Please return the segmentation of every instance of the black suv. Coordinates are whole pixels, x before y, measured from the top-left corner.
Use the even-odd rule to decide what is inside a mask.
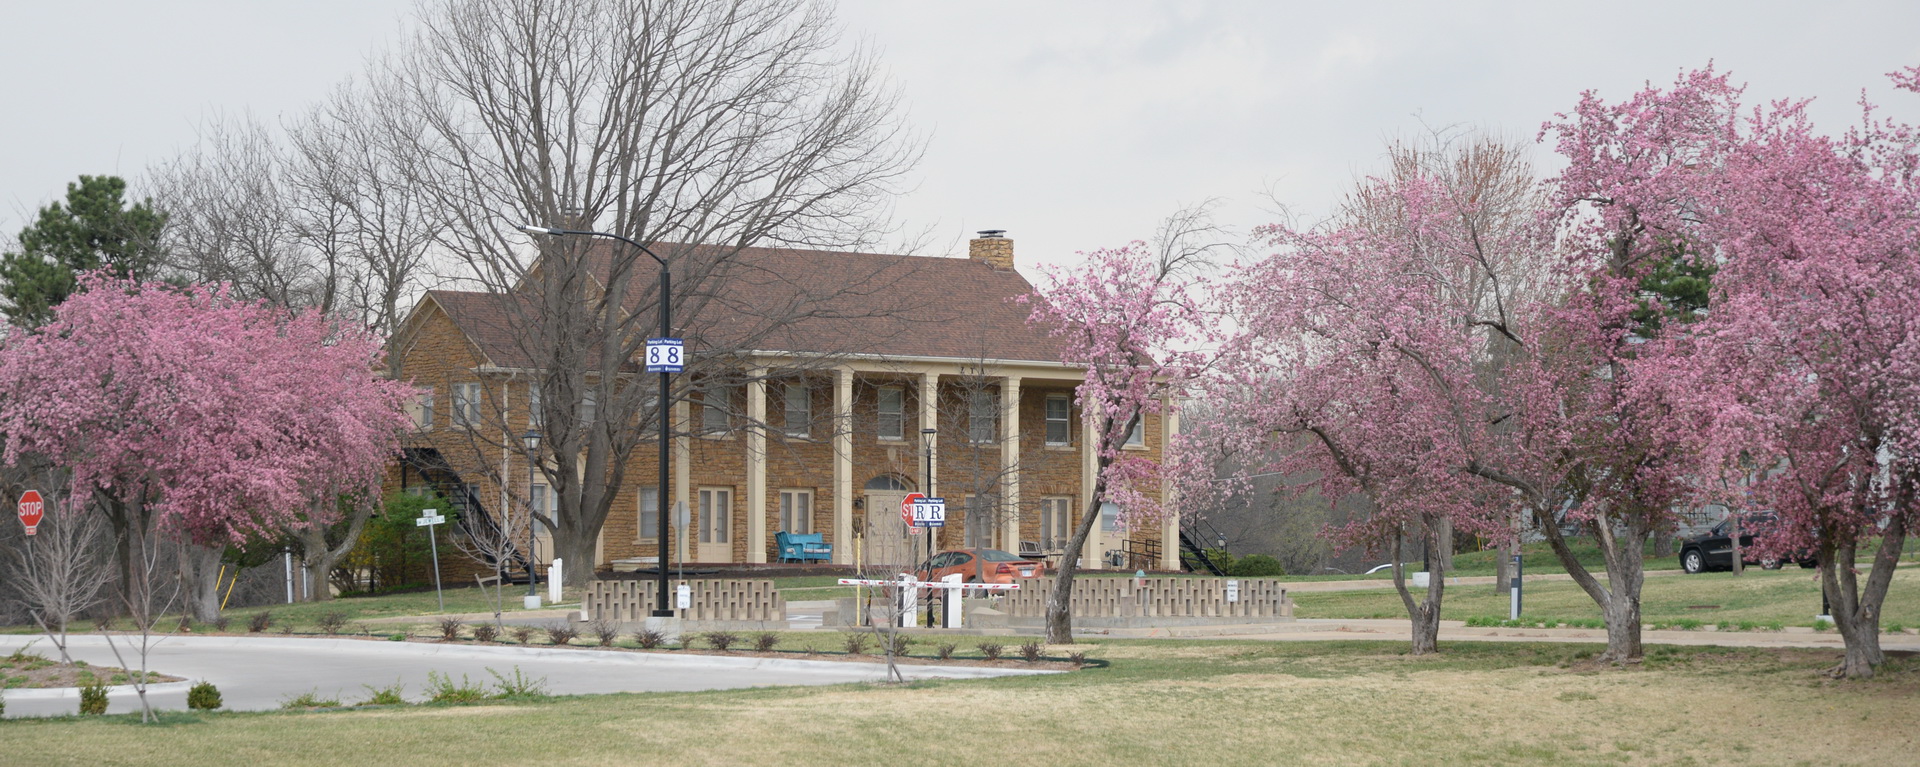
[[[1682,541],[1679,557],[1682,568],[1686,573],[1698,573],[1711,569],[1732,570],[1732,541],[1729,532],[1733,520],[1730,518],[1721,522],[1707,532]],[[1749,565],[1757,564],[1766,569],[1779,569],[1782,565],[1781,560],[1756,558],[1753,553],[1754,537],[1756,532],[1763,534],[1779,520],[1773,513],[1760,512],[1742,515],[1740,543],[1743,563]],[[1811,553],[1795,557],[1797,564],[1804,568],[1813,568],[1815,564]]]

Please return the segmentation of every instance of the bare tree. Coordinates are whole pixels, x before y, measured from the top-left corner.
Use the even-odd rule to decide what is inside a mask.
[[[217,118],[203,127],[198,145],[156,169],[153,181],[158,195],[172,212],[165,238],[172,269],[190,282],[227,284],[242,297],[263,300],[283,306],[332,308],[336,266],[314,258],[303,242],[302,232],[286,182],[286,163],[272,129],[251,118]]]
[[[128,675],[141,703],[143,723],[153,721],[155,717],[148,699],[150,653],[160,640],[155,635],[155,627],[161,615],[171,609],[180,594],[179,580],[163,577],[163,550],[169,546],[160,536],[154,516],[142,508],[133,518],[138,521],[123,528],[123,544],[129,557],[125,564],[128,578],[122,593],[122,606],[132,623],[131,629],[120,635],[127,640],[127,650],[137,655],[138,665],[128,664],[125,652],[111,630],[103,633],[120,666],[128,670]]]
[[[381,134],[433,220],[443,224],[438,244],[457,257],[470,283],[496,294],[522,358],[509,363],[528,371],[542,395],[540,466],[558,502],[537,521],[552,532],[559,557],[588,562],[632,454],[653,436],[657,384],[629,364],[657,330],[652,258],[631,247],[576,237],[529,242],[514,224],[602,229],[641,242],[674,266],[673,313],[706,381],[739,381],[761,374],[751,350],[775,348],[798,322],[847,320],[833,295],[881,295],[898,273],[843,274],[832,295],[800,290],[742,306],[738,286],[783,281],[740,257],[745,248],[764,245],[854,249],[879,240],[894,182],[917,160],[917,144],[895,120],[895,103],[865,52],[844,53],[829,8],[802,0],[592,0],[562,4],[523,0],[445,1],[423,7],[419,36],[375,72],[398,85],[375,92],[370,108],[423,127]],[[482,451],[527,454],[517,435],[527,424],[502,412],[471,432]],[[585,567],[567,571],[577,585],[593,576]],[[682,398],[693,377],[682,377],[670,395]]]
[[[72,665],[67,648],[68,629],[71,621],[102,601],[102,590],[110,578],[112,569],[106,546],[106,527],[102,516],[68,508],[59,498],[50,498],[44,518],[27,546],[11,552],[5,572],[34,621],[57,648],[62,664]]]

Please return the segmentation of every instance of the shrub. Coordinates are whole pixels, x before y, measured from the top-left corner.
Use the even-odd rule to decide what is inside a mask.
[[[248,629],[249,633],[262,633],[272,625],[273,614],[271,610],[263,610],[249,617],[248,622]]]
[[[223,704],[222,697],[216,686],[204,680],[190,687],[187,697],[187,703],[190,709],[211,711],[220,708]]]
[[[519,667],[515,666],[511,678],[504,675],[490,667],[486,670],[496,679],[494,698],[515,698],[544,697],[548,695],[545,678],[530,679],[525,676]]]
[[[1086,653],[1082,651],[1080,652],[1070,652],[1067,656],[1067,661],[1076,667],[1083,667],[1086,663]]]
[[[1824,632],[1832,629],[1834,624],[1826,619],[1816,619],[1813,623],[1812,627],[1815,632]]]
[[[435,671],[429,671],[426,687],[427,701],[433,703],[467,703],[485,700],[487,696],[483,687],[470,681],[464,673],[460,683],[454,683],[449,676]]]
[[[977,647],[986,660],[993,661],[998,660],[1003,650],[1002,644],[994,643],[981,643]]]
[[[471,632],[475,641],[486,643],[494,642],[498,636],[499,629],[496,624],[483,622],[475,624],[471,628]]]
[[[739,637],[731,632],[721,631],[715,631],[702,634],[702,639],[715,651],[724,652],[728,651],[732,645],[738,642]]]
[[[1266,577],[1286,575],[1285,568],[1277,559],[1265,554],[1252,554],[1234,560],[1225,570],[1228,575],[1239,577]]]
[[[1703,622],[1697,619],[1686,618],[1684,619],[1679,619],[1674,622],[1675,627],[1682,630],[1695,631],[1702,629]]]
[[[523,645],[530,644],[535,633],[535,629],[530,626],[513,626],[508,632],[516,642]]]
[[[667,638],[664,632],[649,628],[643,628],[633,633],[633,639],[641,649],[657,649],[666,643]]]
[[[308,691],[296,696],[283,699],[281,709],[289,709],[336,708],[340,706],[339,700],[331,698],[321,698],[316,691]]]
[[[547,626],[544,630],[550,642],[557,646],[567,646],[577,637],[579,632],[569,624],[563,621],[559,621]]]
[[[316,620],[316,626],[324,633],[328,635],[337,635],[346,624],[348,620],[347,614],[339,611],[330,611],[321,614]]]
[[[1039,641],[1029,641],[1019,645],[1019,651],[1022,658],[1028,662],[1037,662],[1041,657],[1043,646]]]
[[[293,623],[288,622],[280,625],[279,633],[282,635],[290,635],[294,633],[295,627]]]
[[[844,651],[849,655],[861,655],[865,653],[867,648],[867,638],[865,634],[861,633],[850,633],[846,635],[844,642]]]
[[[394,684],[386,687],[376,688],[369,685],[362,685],[370,694],[368,699],[355,705],[359,706],[384,705],[403,705],[407,702],[403,695],[404,684],[397,680]]]
[[[452,641],[457,640],[464,626],[464,622],[458,618],[449,617],[440,619],[438,626],[443,641]]]
[[[777,633],[771,632],[764,632],[755,636],[754,641],[754,648],[757,652],[768,653],[773,652],[781,641],[780,637]]]
[[[950,660],[953,654],[958,649],[955,643],[948,643],[942,643],[936,646],[935,650],[938,658],[942,660]]]
[[[896,633],[882,639],[882,649],[893,656],[906,656],[915,640],[910,636]]]
[[[227,632],[230,625],[230,619],[224,615],[218,615],[213,623],[215,631],[224,633]]]
[[[596,639],[599,647],[612,647],[618,639],[619,631],[619,625],[604,618],[596,618],[589,623],[589,629]]]
[[[1903,624],[1897,622],[1888,624],[1883,627],[1883,632],[1890,634],[1898,634],[1906,632]]]
[[[79,689],[80,694],[79,711],[80,715],[105,715],[108,704],[108,686],[96,678],[89,678]]]
[[[403,632],[391,634],[387,637],[388,641],[399,642],[404,642],[407,638],[407,634]]]

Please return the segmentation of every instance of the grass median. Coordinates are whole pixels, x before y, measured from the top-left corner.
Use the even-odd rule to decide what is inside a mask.
[[[168,714],[159,726],[136,726],[123,717],[10,722],[0,725],[10,761],[18,763],[260,765],[338,761],[418,765],[531,764],[972,764],[1000,762],[1059,765],[1162,764],[1487,764],[1910,763],[1914,745],[1903,733],[1920,714],[1920,662],[1896,658],[1870,683],[1835,683],[1818,675],[1836,656],[1832,651],[1657,647],[1639,669],[1613,670],[1585,666],[1597,647],[1582,645],[1451,643],[1442,656],[1413,658],[1383,643],[1108,642],[1085,647],[1112,666],[1062,675],[987,680],[629,695],[315,713]]]

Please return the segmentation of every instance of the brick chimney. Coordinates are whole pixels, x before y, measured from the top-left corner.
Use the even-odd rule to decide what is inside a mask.
[[[1005,236],[1005,230],[980,230],[977,238],[970,240],[969,259],[986,263],[995,269],[1010,270],[1014,268],[1013,241]]]

